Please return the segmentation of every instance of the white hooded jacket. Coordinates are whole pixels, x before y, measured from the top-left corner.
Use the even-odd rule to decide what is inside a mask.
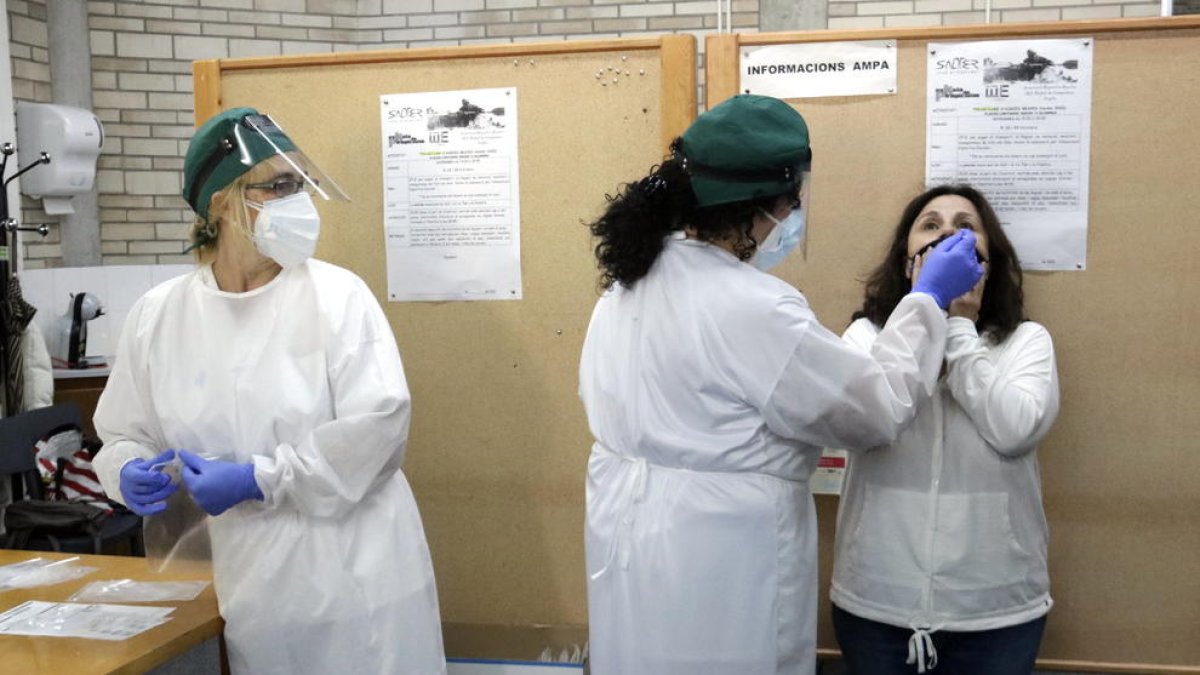
[[[946,352],[947,371],[935,394],[922,401],[914,421],[891,445],[852,455],[839,510],[831,599],[840,608],[864,618],[927,633],[937,630],[974,631],[995,629],[1028,622],[1046,614],[1051,606],[1047,562],[1048,527],[1043,512],[1036,446],[1048,433],[1059,411],[1058,384],[1052,340],[1044,327],[1032,322],[1021,323],[1003,343],[995,345],[978,335],[970,319],[949,319]],[[869,320],[860,318],[847,329],[844,340],[868,350],[881,333]]]

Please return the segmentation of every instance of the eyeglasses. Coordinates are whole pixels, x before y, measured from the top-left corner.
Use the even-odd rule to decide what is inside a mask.
[[[290,176],[284,176],[267,183],[249,184],[244,187],[247,189],[253,189],[268,190],[273,192],[276,198],[282,198],[294,195],[308,187],[306,181]]]

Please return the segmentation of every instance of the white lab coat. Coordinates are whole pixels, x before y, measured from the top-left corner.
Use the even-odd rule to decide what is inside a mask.
[[[831,599],[840,608],[867,619],[916,630],[982,631],[1026,623],[1047,614],[1051,606],[1047,561],[1048,530],[1042,506],[1036,446],[1050,430],[1059,408],[1058,385],[1053,346],[1049,333],[1039,324],[1024,321],[1002,344],[994,345],[979,336],[971,320],[951,317],[948,324],[947,371],[935,394],[921,401],[916,419],[892,445],[852,456],[839,509]],[[859,319],[846,330],[845,340],[868,350],[881,333],[869,320]]]
[[[23,379],[23,410],[29,410],[51,406],[54,402],[54,379],[51,359],[45,341],[36,321],[31,321],[27,326],[22,336],[21,345],[24,366]]]
[[[111,376],[96,410],[95,424],[104,446],[93,463],[108,494],[119,498],[119,470],[130,457],[151,457],[169,447],[255,464],[255,477],[266,501],[247,501],[208,521],[212,545],[214,579],[233,673],[260,675],[355,673],[420,675],[445,673],[437,598],[430,557],[414,498],[401,470],[410,419],[410,399],[394,337],[377,302],[360,278],[334,265],[312,260],[282,272],[265,286],[240,294],[219,291],[208,266],[155,287],[138,301],[128,315]]]
[[[672,237],[648,274],[628,289],[619,286],[606,293],[596,305],[582,354],[580,392],[596,442],[588,465],[586,537],[592,672],[596,675],[762,675],[811,673],[815,666],[817,594],[815,514],[807,483],[823,445],[867,447],[890,441],[911,420],[916,404],[935,384],[945,342],[945,316],[930,297],[917,294],[904,299],[872,354],[850,347],[819,324],[799,291],[708,243]]]

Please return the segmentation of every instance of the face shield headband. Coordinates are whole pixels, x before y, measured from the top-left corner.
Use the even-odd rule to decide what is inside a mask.
[[[188,202],[197,212],[207,216],[207,205],[199,202],[232,182],[258,164],[273,157],[280,157],[298,177],[316,194],[326,200],[349,200],[348,196],[333,179],[296,146],[277,123],[267,115],[255,114],[242,117],[218,144],[198,172],[186,197]],[[209,182],[217,182],[215,188]]]
[[[253,166],[268,157],[251,157],[250,148],[259,147],[256,143],[247,142],[247,134],[254,134],[268,145],[275,155],[283,159],[292,169],[318,195],[327,201],[335,199],[349,202],[349,197],[332,178],[304,153],[297,148],[286,153],[273,138],[288,138],[286,134],[274,120],[265,114],[245,116],[233,131],[242,155],[239,160],[248,166]]]

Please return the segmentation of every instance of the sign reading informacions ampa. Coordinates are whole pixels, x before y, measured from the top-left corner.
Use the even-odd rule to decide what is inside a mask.
[[[803,43],[741,48],[740,92],[770,96],[786,99],[839,96],[895,94],[897,78],[897,57],[895,39],[882,41]]]

